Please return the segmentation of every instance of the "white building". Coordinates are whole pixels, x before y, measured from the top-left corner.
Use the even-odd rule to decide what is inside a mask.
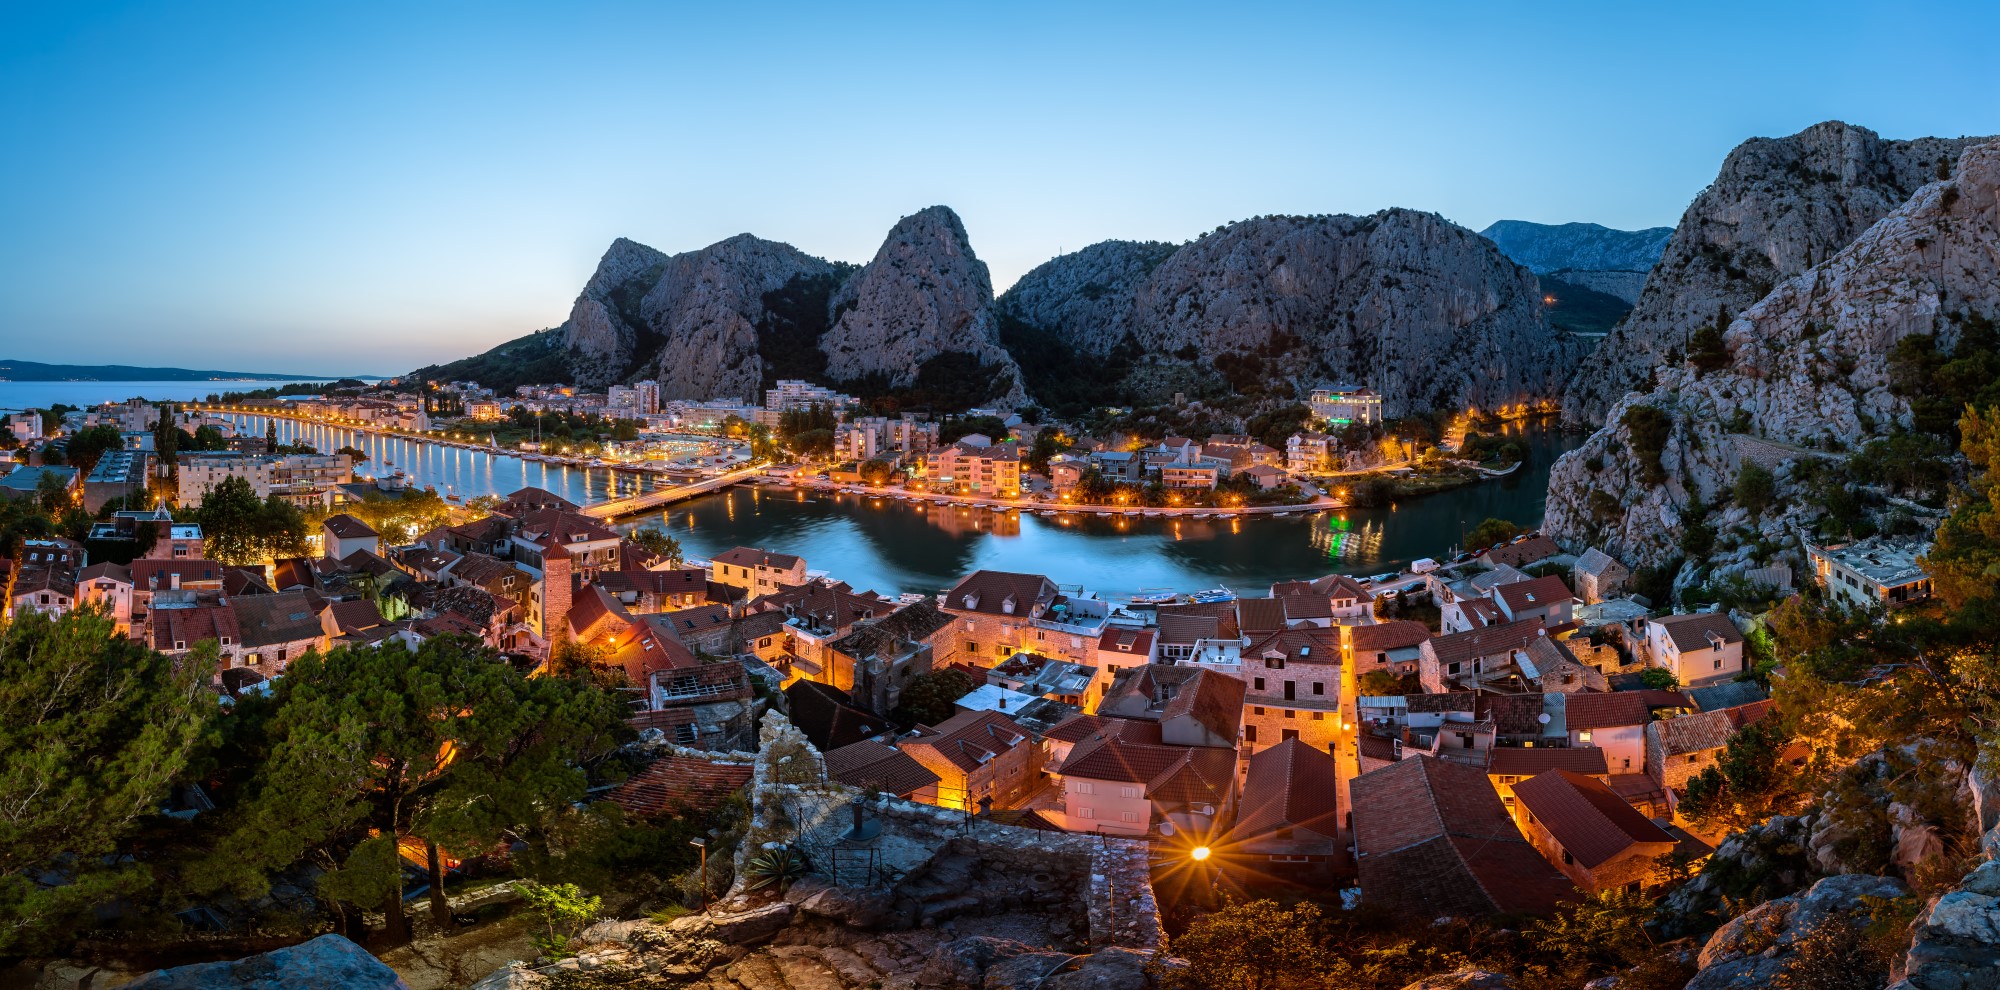
[[[1374,390],[1358,384],[1340,383],[1316,387],[1311,393],[1309,404],[1313,416],[1317,419],[1337,426],[1378,424],[1382,421],[1381,396]]]
[[[1931,580],[1917,563],[1930,549],[1929,543],[1889,541],[1877,536],[1852,543],[1823,547],[1807,543],[1805,548],[1817,582],[1837,600],[1854,607],[1865,608],[1879,607],[1894,608],[1931,597]]]
[[[298,504],[316,501],[327,505],[332,487],[353,481],[352,465],[348,456],[340,454],[318,454],[252,455],[229,451],[208,451],[180,455],[178,499],[183,507],[199,507],[205,492],[230,476],[245,478],[260,499],[276,494]]]
[[[1718,612],[1667,616],[1650,620],[1646,627],[1646,647],[1654,665],[1669,669],[1683,686],[1692,686],[1732,679],[1744,669],[1744,637],[1727,616]]]

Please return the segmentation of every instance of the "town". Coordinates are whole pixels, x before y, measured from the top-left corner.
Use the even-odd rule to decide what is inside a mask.
[[[842,793],[870,797],[890,824],[897,808],[925,807],[1012,829],[1126,840],[1151,884],[1201,884],[1161,895],[1170,912],[1287,891],[1340,890],[1345,900],[1415,917],[1546,917],[1585,897],[1653,895],[1698,872],[1729,830],[1708,806],[1733,744],[1772,713],[1772,613],[1718,608],[1677,612],[1635,591],[1633,570],[1594,546],[1575,553],[1536,531],[1481,530],[1498,541],[1380,575],[1307,574],[1260,589],[1167,591],[1109,599],[1052,574],[975,571],[935,594],[859,589],[783,547],[737,547],[701,560],[655,529],[614,532],[603,509],[538,488],[446,501],[405,475],[356,476],[356,449],[328,452],[242,431],[232,414],[279,405],[219,399],[177,406],[138,401],[9,418],[18,465],[1,482],[17,543],[0,570],[12,623],[83,613],[167,658],[211,664],[208,689],[222,704],[271,693],[297,664],[356,650],[421,653],[430,642],[471,641],[524,677],[580,677],[613,693],[641,759],[595,796],[633,819],[714,816],[755,786],[751,765],[791,745],[817,769],[821,822],[844,816]],[[1295,477],[1276,448],[1242,437],[1067,445],[1038,472],[1029,460],[1044,436],[1005,410],[974,410],[1009,439],[966,434],[944,445],[939,422],[860,415],[852,398],[786,382],[762,406],[654,404],[645,386],[580,399],[566,386],[524,388],[510,408],[468,384],[379,397],[313,393],[284,404],[283,417],[450,441],[469,421],[570,415],[605,432],[569,441],[606,463],[650,454],[641,437],[691,429],[744,438],[742,453],[647,467],[679,477],[791,486],[904,484],[912,494],[1195,509],[1238,485],[1251,506]],[[1814,595],[1887,618],[1930,597],[1921,544],[1877,539],[1804,548]],[[474,889],[487,865],[434,843],[404,850],[407,889]],[[1316,392],[1313,421],[1345,427],[1380,423],[1366,389]],[[788,851],[823,860],[884,854],[854,835],[820,848],[802,819]],[[1760,575],[1767,602],[1798,596],[1787,568]],[[785,429],[845,409],[832,431]],[[195,813],[210,800],[192,781],[179,800]],[[1329,442],[1327,433],[1300,432],[1287,447]]]

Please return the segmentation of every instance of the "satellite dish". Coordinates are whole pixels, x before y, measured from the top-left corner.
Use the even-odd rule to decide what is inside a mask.
[[[1539,724],[1546,725],[1552,721],[1550,715],[1545,712],[1537,716]]]
[[[1169,821],[1162,821],[1159,827],[1161,835],[1166,837],[1170,837],[1175,834],[1175,826]]]
[[[1215,808],[1211,805],[1203,805],[1198,809],[1197,813],[1202,815],[1211,817],[1215,815]]]

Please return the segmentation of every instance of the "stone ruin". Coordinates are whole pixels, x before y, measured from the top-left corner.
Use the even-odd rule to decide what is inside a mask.
[[[827,779],[821,755],[783,715],[773,712],[761,724],[757,754],[686,754],[752,764],[750,824],[736,854],[736,882],[711,910],[662,924],[647,920],[598,923],[582,935],[579,955],[547,967],[514,964],[474,984],[478,990],[523,990],[544,986],[678,986],[698,990],[894,990],[935,987],[956,990],[1041,987],[1050,990],[1138,990],[1152,986],[1163,940],[1145,842],[1000,825],[961,812],[863,792]],[[813,872],[780,893],[749,890],[745,867],[751,858],[777,845],[791,846],[807,857]]]

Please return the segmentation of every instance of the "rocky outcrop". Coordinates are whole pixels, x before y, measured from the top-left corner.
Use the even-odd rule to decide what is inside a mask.
[[[621,237],[609,247],[572,307],[571,315],[561,328],[574,372],[582,384],[600,384],[621,379],[634,357],[641,323],[638,304],[667,256],[657,250]]]
[[[1964,319],[2000,315],[2000,141],[1968,149],[1950,178],[1930,183],[1832,257],[1785,281],[1731,322],[1721,339],[1726,353],[1709,372],[1685,363],[1660,367],[1658,387],[1615,403],[1602,429],[1552,468],[1545,529],[1567,546],[1597,545],[1631,565],[1652,564],[1674,556],[1690,503],[1714,506],[1748,458],[1777,465],[1780,497],[1763,518],[1725,517],[1721,530],[1747,524],[1765,538],[1781,537],[1813,507],[1791,495],[1788,464],[1850,448],[1872,436],[1912,425],[1908,403],[1890,389],[1889,354],[1898,341],[1913,334],[1935,334],[1942,350],[1954,348]],[[1837,130],[1847,167],[1902,161],[1907,171],[1949,142],[1880,142],[1864,132],[1822,125],[1807,134]],[[1813,250],[1787,239],[1780,259],[1810,257]],[[1790,220],[1756,224],[1768,233],[1793,229]],[[1740,149],[1736,158],[1776,154]],[[1798,203],[1793,212],[1825,213]],[[1836,223],[1808,226],[1819,233]]]
[[[1922,916],[1903,966],[1905,977],[1892,990],[1976,990],[2000,986],[2000,861],[1986,860],[1965,877],[1956,888],[1937,898]]]
[[[1514,985],[1511,979],[1504,975],[1477,969],[1467,968],[1429,976],[1407,985],[1402,990],[1513,990]]]
[[[1498,408],[1551,399],[1560,386],[1560,371],[1577,353],[1572,339],[1549,326],[1534,276],[1505,258],[1490,242],[1432,214],[1392,209],[1372,216],[1266,216],[1225,226],[1158,260],[1153,246],[1099,245],[1044,265],[1001,299],[1002,310],[1070,342],[1080,353],[1101,355],[1128,338],[1155,362],[1175,361],[1210,372],[1224,362],[1246,371],[1250,383],[1300,395],[1320,380],[1356,380],[1378,389],[1389,417],[1437,409]],[[1094,297],[1083,303],[1057,301],[1064,290]]]
[[[1924,184],[1944,177],[1964,150],[1984,138],[1887,140],[1864,128],[1828,121],[1786,138],[1757,138],[1740,145],[1727,157],[1716,180],[1694,200],[1682,217],[1634,309],[1572,377],[1563,404],[1567,422],[1595,425],[1609,421],[1607,414],[1629,390],[1650,390],[1654,373],[1699,327],[1725,323],[1757,302],[1781,282],[1831,258],[1879,220],[1898,209]]]
[[[329,934],[298,945],[232,961],[197,964],[154,971],[125,986],[127,990],[409,990],[396,972],[345,937]]]
[[[1112,241],[1101,242],[1052,259],[1028,272],[1001,296],[996,307],[1002,316],[1039,328],[1056,331],[1073,349],[1089,354],[1104,355],[1123,339],[1136,292],[1159,266],[1181,246],[1162,242]]]
[[[722,396],[758,398],[765,376],[760,351],[759,323],[767,318],[765,298],[794,280],[829,275],[836,266],[786,245],[742,234],[700,250],[666,258],[658,279],[640,301],[646,332],[658,345],[650,358],[642,358],[637,377],[659,380],[663,397],[699,399]]]
[[[1849,875],[1824,878],[1804,892],[1763,903],[1724,924],[1707,940],[1698,957],[1700,970],[1685,990],[1746,990],[1769,987],[1778,976],[1794,964],[1804,942],[1837,926],[1857,934],[1870,922],[1870,907],[1864,898],[1897,898],[1909,892],[1900,881],[1887,877]]]
[[[975,256],[961,220],[948,207],[934,206],[899,220],[871,262],[836,292],[831,304],[836,319],[820,342],[828,360],[827,375],[836,380],[852,380],[879,374],[898,387],[914,383],[924,363],[943,354],[967,355],[1013,378],[1008,399],[1022,401],[1018,371],[1000,343],[994,318],[992,285],[987,266]]]
[[[1561,269],[1542,275],[1542,282],[1545,287],[1573,285],[1615,297],[1629,305],[1637,303],[1649,274],[1645,271],[1618,271]]]
[[[1593,223],[1544,224],[1517,220],[1501,220],[1480,231],[1481,235],[1494,242],[1506,256],[1539,275],[1568,270],[1580,272],[1648,272],[1659,260],[1675,228],[1659,227],[1637,230],[1617,230]]]
[[[754,396],[762,385],[763,367],[759,354],[759,323],[767,318],[765,297],[796,279],[830,274],[836,266],[786,245],[742,234],[701,249],[670,256],[623,238],[613,243],[562,328],[572,371],[581,385],[595,386],[647,378],[659,380],[663,397],[700,399],[721,396]]]

